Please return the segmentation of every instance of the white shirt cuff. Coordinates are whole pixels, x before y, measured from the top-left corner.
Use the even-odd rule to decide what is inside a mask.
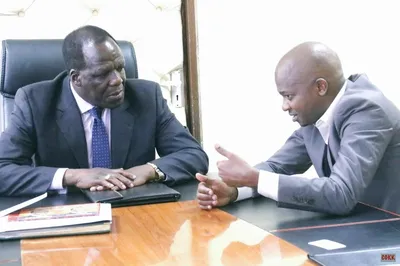
[[[238,192],[238,196],[235,202],[250,198],[254,197],[254,195],[255,189],[251,187],[239,187],[237,188]]]
[[[260,170],[259,174],[259,178],[258,182],[257,191],[259,194],[274,200],[276,201],[278,200],[279,180],[279,174],[274,173]]]
[[[60,192],[58,193],[61,193],[66,190],[63,186],[63,179],[65,172],[68,168],[59,168],[54,175],[53,180],[50,187],[50,190],[56,190]]]

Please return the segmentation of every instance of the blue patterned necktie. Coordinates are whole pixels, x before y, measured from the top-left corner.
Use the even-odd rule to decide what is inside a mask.
[[[92,167],[111,168],[111,164],[108,135],[106,128],[101,118],[101,113],[102,115],[103,108],[99,107],[93,107],[89,112],[94,118],[92,130]]]

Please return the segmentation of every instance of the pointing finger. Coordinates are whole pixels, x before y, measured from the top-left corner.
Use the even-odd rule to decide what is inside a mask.
[[[220,154],[224,156],[229,159],[230,159],[235,156],[234,153],[231,152],[222,147],[221,145],[217,144],[215,146],[216,151]]]

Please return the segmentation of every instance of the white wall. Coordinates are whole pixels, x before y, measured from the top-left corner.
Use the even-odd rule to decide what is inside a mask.
[[[400,85],[398,81],[400,69],[400,40],[399,35],[400,21],[398,1],[354,0],[347,1],[287,0],[274,1],[256,0],[197,0],[197,13],[199,53],[199,65],[204,146],[210,157],[210,171],[216,171],[215,163],[220,158],[213,149],[213,145],[218,142],[242,156],[251,164],[267,159],[280,147],[298,125],[291,122],[290,117],[281,110],[281,98],[276,91],[274,80],[274,68],[281,56],[294,46],[305,41],[320,41],[328,45],[338,53],[341,58],[346,76],[355,73],[365,72],[373,82],[381,88],[384,93],[400,106]]]
[[[0,0],[0,40],[5,39],[62,39],[71,31],[85,24],[95,25],[103,28],[117,39],[131,41],[134,45],[137,56],[139,72],[139,77],[145,79],[152,80],[160,83],[162,78],[170,71],[183,63],[182,30],[180,11],[181,0],[44,0]],[[177,115],[182,124],[187,124],[183,108],[171,108]],[[24,10],[23,16],[6,16],[3,14],[14,14]],[[164,97],[169,100],[169,90],[163,90]],[[95,8],[97,13],[92,13]]]

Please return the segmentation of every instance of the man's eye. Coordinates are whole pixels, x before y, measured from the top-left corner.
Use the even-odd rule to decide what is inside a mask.
[[[286,100],[291,100],[292,99],[292,95],[285,95],[284,98],[288,99]]]
[[[96,77],[103,77],[107,75],[107,73],[106,72],[102,73],[104,72],[98,72],[100,73],[96,73],[95,76]]]

